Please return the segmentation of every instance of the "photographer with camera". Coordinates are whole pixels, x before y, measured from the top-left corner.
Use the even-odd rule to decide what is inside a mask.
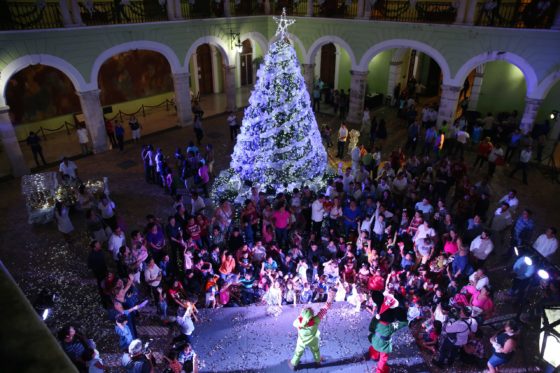
[[[447,322],[444,326],[444,338],[439,350],[438,359],[433,358],[432,363],[440,368],[444,368],[444,363],[446,359],[448,366],[452,366],[454,361],[462,347],[468,342],[469,334],[477,332],[478,326],[476,320],[471,317],[471,310],[467,307],[460,308],[458,318],[453,315],[454,312],[450,311],[449,317]]]
[[[144,347],[141,340],[135,338],[130,344],[128,348],[128,354],[123,355],[122,364],[125,369],[127,373],[154,373],[154,365],[152,361],[152,353],[147,347],[148,344]]]

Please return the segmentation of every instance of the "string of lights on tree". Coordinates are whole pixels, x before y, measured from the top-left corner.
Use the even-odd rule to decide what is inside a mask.
[[[217,194],[231,193],[236,187],[248,184],[261,186],[261,190],[268,188],[281,190],[308,185],[312,187],[323,180],[327,167],[327,156],[311,105],[310,99],[295,51],[287,38],[286,29],[294,20],[286,18],[285,9],[281,17],[273,17],[278,24],[276,39],[271,45],[257,73],[257,82],[249,100],[249,105],[245,111],[240,133],[232,155],[231,169],[224,173],[224,178],[216,180]]]

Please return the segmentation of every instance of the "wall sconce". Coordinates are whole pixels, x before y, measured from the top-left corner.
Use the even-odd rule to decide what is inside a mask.
[[[240,40],[240,33],[233,32],[232,28],[229,32],[230,36],[230,48],[238,53],[241,53],[243,49],[243,46]]]

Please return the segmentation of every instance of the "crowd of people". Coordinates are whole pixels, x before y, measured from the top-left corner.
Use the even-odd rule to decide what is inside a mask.
[[[172,158],[150,145],[142,146],[141,156],[147,182],[160,186],[170,197],[170,214],[163,220],[147,214],[145,226],[128,231],[120,224],[115,203],[105,195],[98,201],[81,188],[78,199],[86,219],[91,241],[88,265],[97,280],[101,302],[115,326],[115,338],[126,357],[124,364],[131,371],[143,371],[153,364],[149,351],[138,339],[137,325],[138,313],[149,304],[155,308],[163,324],[173,326],[178,332],[165,359],[170,372],[191,371],[197,367],[191,337],[195,331],[198,309],[266,304],[269,315],[277,316],[285,305],[325,302],[329,293],[334,293],[334,301],[346,301],[354,305],[357,313],[366,308],[375,314],[372,292],[390,293],[405,310],[420,347],[435,354],[434,365],[453,365],[458,356],[465,362],[484,365],[491,371],[508,362],[514,353],[519,324],[509,322],[503,331],[490,339],[495,352],[488,360],[481,325],[496,314],[495,288],[489,280],[487,264],[492,256],[519,265],[512,248],[533,248],[545,257],[550,257],[557,249],[556,229],[551,227],[536,238],[534,215],[518,198],[514,188],[505,197],[492,195],[491,173],[477,180],[465,162],[463,150],[468,150],[457,134],[464,130],[475,145],[477,122],[472,125],[460,119],[447,130],[440,128],[436,131],[431,121],[410,123],[406,146],[396,149],[384,160],[373,136],[356,151],[339,145],[340,159],[350,154],[353,166],[345,168],[341,162],[338,173],[322,191],[314,191],[305,185],[278,194],[252,186],[250,197],[240,206],[223,199],[214,207],[206,199],[213,174],[214,154],[210,144],[200,148],[191,142],[185,150],[178,148]],[[94,346],[71,327],[61,332],[61,344],[78,367],[94,372],[103,364]],[[533,277],[519,270],[507,294],[518,303],[529,286],[536,285]],[[541,284],[548,297],[558,297],[556,280]],[[424,134],[440,133],[418,152],[415,144]],[[377,372],[386,372],[387,366],[382,363]],[[60,171],[73,172],[66,163]],[[232,141],[238,132],[231,130]],[[435,138],[444,134],[439,144]]]

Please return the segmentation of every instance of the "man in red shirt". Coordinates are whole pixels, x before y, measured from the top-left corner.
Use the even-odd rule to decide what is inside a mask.
[[[489,155],[493,148],[490,137],[485,137],[479,145],[477,151],[477,157],[473,165],[473,168],[476,168],[477,164],[480,162],[479,168],[482,168],[484,162],[488,160],[488,155]]]

